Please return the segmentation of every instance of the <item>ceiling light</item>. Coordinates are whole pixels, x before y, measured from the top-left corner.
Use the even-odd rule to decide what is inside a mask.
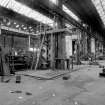
[[[77,21],[81,20],[69,9],[64,5],[63,6],[63,11],[65,12],[70,16]]]
[[[28,28],[26,27],[22,28],[25,30]]]
[[[24,27],[24,25],[21,26]]]
[[[16,22],[13,23],[16,25]]]
[[[33,31],[33,29],[30,29],[30,31]]]
[[[16,28],[20,27],[18,26],[20,25],[16,25]]]
[[[32,29],[31,25],[29,28],[30,29]]]

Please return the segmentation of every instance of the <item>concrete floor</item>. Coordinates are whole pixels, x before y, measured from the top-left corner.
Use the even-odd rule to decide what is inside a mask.
[[[98,64],[97,66],[91,65],[92,66],[87,65],[83,65],[78,68],[81,70],[70,73],[71,77],[69,80],[64,80],[61,78],[53,80],[37,80],[33,78],[31,78],[27,76],[22,76],[22,80],[20,84],[16,84],[15,81],[15,77],[8,77],[11,78],[11,79],[9,83],[0,83],[0,105],[105,105],[105,78],[100,78],[99,76],[99,72],[101,72],[102,68],[99,68]],[[14,91],[22,91],[22,93],[10,93]],[[99,61],[100,64],[105,65],[105,61]],[[26,92],[32,93],[32,95],[27,95]]]

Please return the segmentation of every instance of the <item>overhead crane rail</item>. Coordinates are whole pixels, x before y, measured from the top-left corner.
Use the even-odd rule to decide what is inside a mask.
[[[44,34],[45,32],[40,32],[36,34],[31,33],[22,31],[20,30],[14,29],[9,27],[3,26],[1,26],[1,30],[5,30],[13,32],[22,34],[26,35],[30,36],[28,35],[35,36],[39,36]],[[47,34],[56,33],[67,31],[72,33],[72,29],[64,28],[62,29],[58,29],[50,30],[46,31],[46,35]]]
[[[36,34],[22,31],[17,29],[12,28],[4,26],[1,26],[1,30],[4,30],[16,33],[19,33],[23,35],[30,36],[31,35],[32,36],[39,37],[40,35],[44,35],[44,32],[40,32]],[[72,29],[66,28],[62,28],[64,29],[58,29],[46,30],[46,34],[48,35],[52,33],[57,33],[66,31],[70,33],[72,33]],[[94,34],[94,33],[89,32],[86,28],[85,30],[85,27],[82,26],[82,28],[78,27],[82,32],[82,30],[92,37],[96,37],[95,38],[100,40],[101,41],[102,41],[102,37]],[[76,26],[76,28],[77,28],[77,27]]]

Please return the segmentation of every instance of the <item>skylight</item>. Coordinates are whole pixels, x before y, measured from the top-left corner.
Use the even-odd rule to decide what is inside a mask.
[[[49,26],[53,27],[53,25],[54,21],[46,16],[40,13],[39,12],[32,9],[27,6],[24,5],[14,0],[0,0],[0,6],[7,8],[14,11],[15,12],[16,12],[27,17],[31,18],[44,24],[48,24]]]
[[[69,9],[64,5],[63,6],[63,11],[65,12],[70,16],[77,21],[81,20]]]
[[[105,0],[92,0],[93,4],[95,5],[96,9],[98,12],[104,25],[105,25]]]

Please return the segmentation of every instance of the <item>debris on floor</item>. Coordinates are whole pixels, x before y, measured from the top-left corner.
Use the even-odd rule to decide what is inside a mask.
[[[99,65],[99,68],[104,68],[104,66],[103,65]]]
[[[8,91],[11,93],[22,93],[22,91],[18,90],[14,91]]]
[[[101,77],[105,77],[105,68],[103,68],[101,73],[99,73],[100,78]]]
[[[64,77],[63,75],[63,80],[67,80],[70,79],[70,75],[65,75]]]
[[[32,95],[32,93],[28,92],[24,93],[27,95]]]

